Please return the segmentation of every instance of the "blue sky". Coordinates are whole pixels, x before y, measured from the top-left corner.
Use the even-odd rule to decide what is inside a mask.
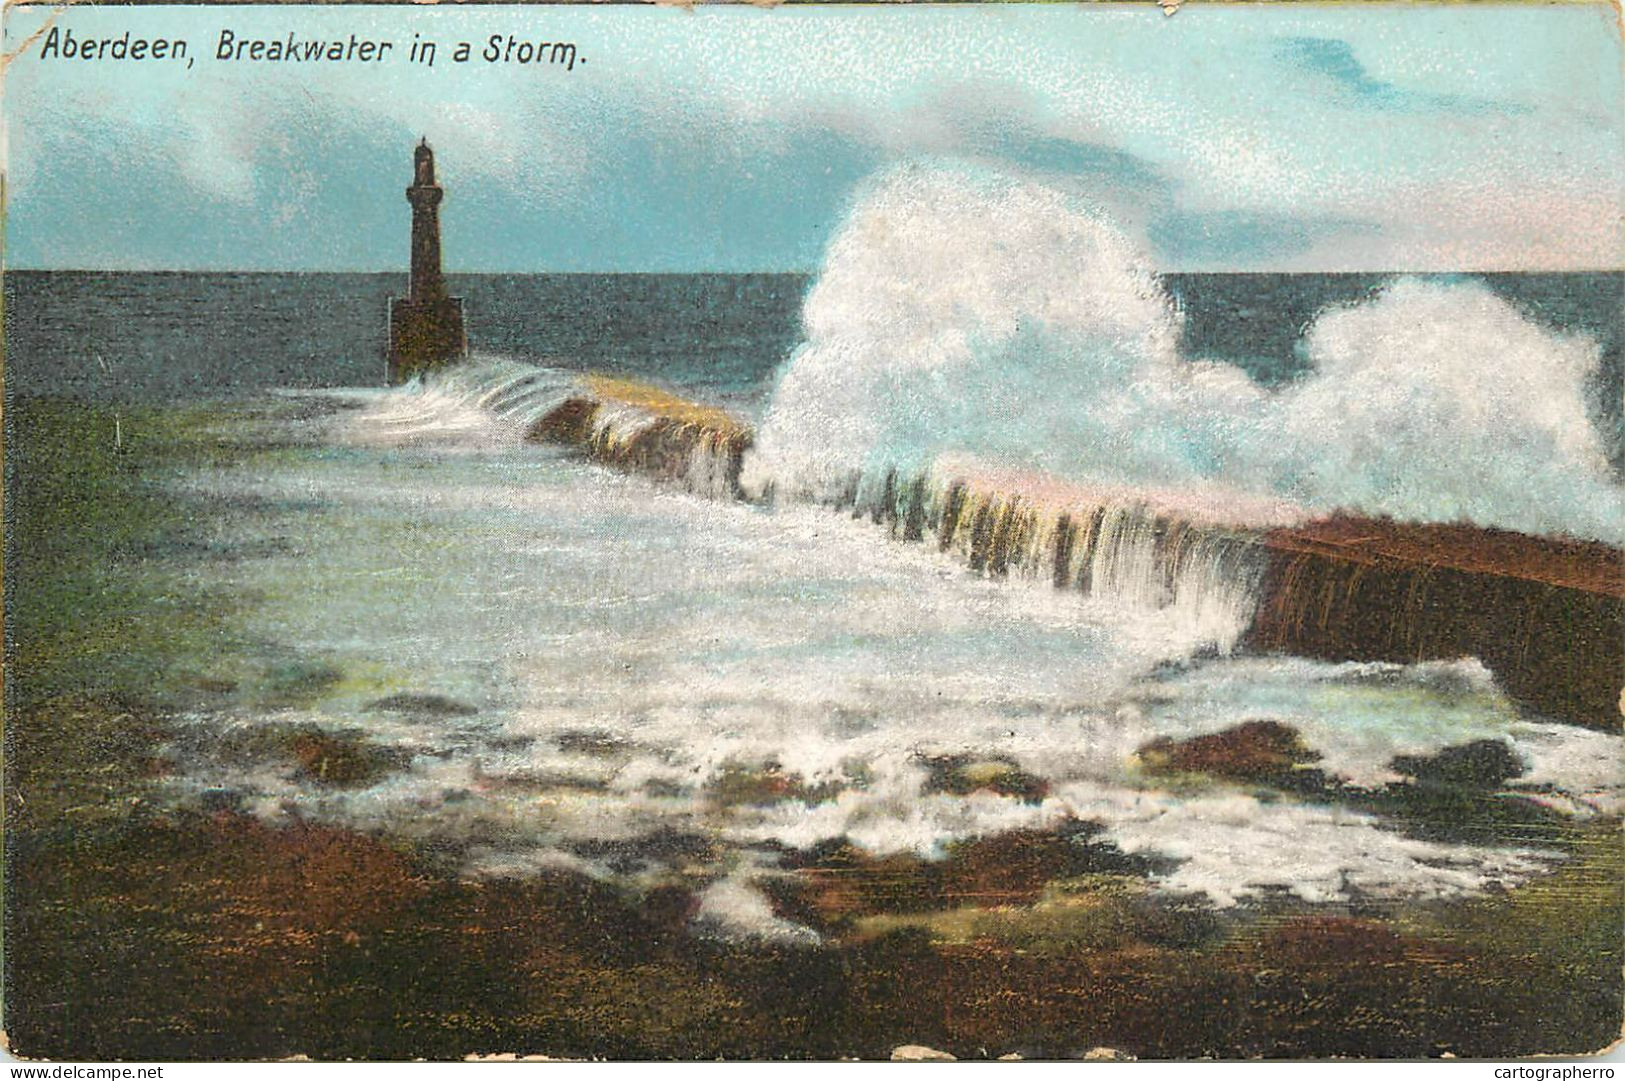
[[[425,7],[69,8],[53,24],[79,35],[187,38],[194,63],[41,60],[38,39],[6,71],[7,260],[10,267],[400,269],[404,259],[411,144],[426,134],[440,155],[447,269],[534,271],[812,270],[860,181],[894,161],[971,160],[1073,189],[1101,205],[1168,270],[1588,269],[1620,267],[1625,196],[1625,102],[1618,26],[1608,5],[1190,6],[1168,19],[1154,7],[986,6],[884,8]],[[397,42],[391,62],[308,67],[220,62],[211,58],[220,29],[245,37],[367,37]],[[526,40],[573,41],[587,61],[574,68],[449,62],[450,43],[512,33]],[[8,53],[46,23],[53,10],[11,8],[5,22]],[[414,33],[442,44],[434,68],[408,63],[403,54]]]

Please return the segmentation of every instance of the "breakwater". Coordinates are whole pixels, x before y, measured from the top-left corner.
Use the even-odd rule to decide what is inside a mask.
[[[819,498],[834,509],[869,519],[900,541],[930,544],[981,574],[1043,580],[1058,588],[1136,608],[1170,613],[1193,637],[1220,651],[1282,652],[1329,660],[1414,662],[1476,656],[1515,700],[1542,714],[1591,727],[1619,731],[1625,703],[1625,568],[1620,551],[1608,545],[1448,524],[1410,524],[1356,517],[1310,518],[1289,505],[1248,496],[1192,498],[1190,494],[1078,486],[1043,477],[988,472],[970,463],[939,462],[925,473],[854,473],[847,485]],[[588,375],[531,413],[524,430],[528,441],[570,444],[608,465],[650,473],[715,498],[748,498],[740,483],[742,462],[754,439],[751,427],[729,414],[636,382]],[[771,487],[753,497],[768,500],[798,497]]]
[[[742,457],[753,441],[751,428],[719,409],[692,402],[646,384],[606,376],[588,375],[563,400],[525,425],[524,437],[528,442],[573,444],[606,464],[654,474],[695,492],[721,498],[738,497]]]
[[[1382,520],[1335,518],[1267,532],[1261,540],[1272,554],[1247,642],[1253,648],[1330,659],[1415,661],[1471,655],[1480,658],[1512,698],[1548,716],[1609,730],[1620,730],[1625,703],[1625,578],[1620,551],[1605,544],[1536,537],[1459,525],[1405,524]]]

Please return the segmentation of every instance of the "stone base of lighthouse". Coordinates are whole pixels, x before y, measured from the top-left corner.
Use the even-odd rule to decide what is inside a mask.
[[[464,359],[468,352],[461,298],[449,297],[420,304],[405,298],[392,300],[390,310],[387,382],[392,385],[403,383],[420,374]]]

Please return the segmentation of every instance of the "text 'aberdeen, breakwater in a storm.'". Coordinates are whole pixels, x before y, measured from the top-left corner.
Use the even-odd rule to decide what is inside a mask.
[[[189,69],[198,54],[216,62],[288,65],[377,64],[399,61],[431,67],[442,61],[454,64],[519,65],[562,67],[567,73],[586,63],[587,58],[575,41],[558,41],[513,33],[493,34],[475,41],[452,40],[444,43],[415,34],[406,42],[351,33],[340,37],[317,37],[291,30],[280,36],[254,36],[223,28],[213,37],[210,49],[199,54],[187,38],[133,35],[129,30],[117,35],[94,37],[77,35],[69,28],[51,27],[41,45],[40,60],[113,63],[159,61],[184,62]]]

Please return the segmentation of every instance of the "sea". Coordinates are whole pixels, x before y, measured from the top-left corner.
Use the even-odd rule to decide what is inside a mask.
[[[1509,699],[1474,657],[1407,665],[1250,655],[1210,621],[1184,620],[1168,598],[1060,593],[1042,584],[990,577],[817,501],[720,499],[533,443],[484,405],[520,371],[616,373],[729,409],[788,440],[827,425],[831,440],[856,438],[837,416],[784,417],[797,363],[838,354],[817,278],[799,275],[450,275],[450,291],[464,298],[474,358],[453,377],[383,387],[387,301],[406,288],[403,274],[8,272],[4,277],[7,403],[51,397],[178,414],[264,452],[152,468],[170,494],[194,507],[220,558],[155,551],[140,571],[214,601],[234,640],[261,644],[177,713],[171,755],[183,766],[159,788],[176,807],[229,807],[273,822],[320,821],[425,844],[467,876],[525,876],[562,868],[644,889],[678,878],[700,886],[697,932],[790,944],[816,943],[818,934],[773,909],[765,886],[796,854],[842,839],[866,852],[938,858],[966,840],[1089,823],[1092,841],[1141,859],[1155,888],[1222,910],[1288,897],[1306,906],[1451,898],[1518,885],[1566,858],[1536,831],[1456,837],[1385,812],[1393,800],[1341,798],[1409,783],[1404,764],[1484,740],[1504,744],[1518,770],[1495,791],[1559,822],[1585,823],[1625,808],[1621,737],[1535,715]],[[1188,364],[1236,371],[1262,396],[1291,392],[1357,337],[1308,333],[1322,314],[1384,304],[1394,275],[1170,275],[1161,277]],[[1575,402],[1618,485],[1625,445],[1621,310],[1625,275],[1413,275],[1401,316],[1461,288],[1518,332],[1596,357]],[[1142,749],[1265,720],[1292,728],[1332,786],[1294,792],[1148,770]],[[298,728],[365,742],[390,768],[346,785],[312,774],[255,733]],[[1249,617],[1244,587],[1226,619]],[[198,673],[221,666],[199,646]]]
[[[53,363],[16,363],[7,373],[7,393],[68,395],[97,400],[164,400],[283,388],[364,387],[382,382],[389,298],[406,294],[407,275],[391,273],[226,273],[9,270],[5,276],[6,334],[12,356],[54,356]],[[449,274],[449,291],[462,297],[479,350],[574,369],[618,372],[750,401],[766,394],[774,374],[800,340],[802,305],[814,278],[803,274],[622,274]],[[1184,314],[1183,352],[1236,364],[1263,385],[1282,385],[1307,371],[1302,332],[1324,310],[1369,299],[1397,277],[1391,274],[1205,274],[1165,274],[1162,279]],[[1625,272],[1410,275],[1427,281],[1480,281],[1546,327],[1594,339],[1602,360],[1587,401],[1618,465],[1625,428]]]

